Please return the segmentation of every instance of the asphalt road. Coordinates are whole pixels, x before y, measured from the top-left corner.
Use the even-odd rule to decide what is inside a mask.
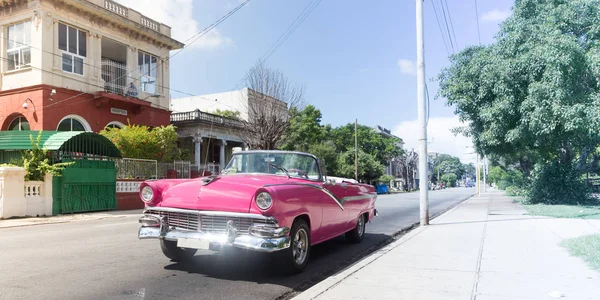
[[[381,215],[367,225],[367,232],[362,243],[356,245],[348,243],[341,237],[314,247],[308,267],[302,274],[292,276],[281,274],[268,255],[261,255],[239,251],[217,255],[197,255],[191,263],[172,263],[161,253],[157,240],[137,240],[137,214],[121,218],[0,229],[0,299],[203,299],[284,299],[292,296],[358,260],[390,240],[391,236],[418,221],[419,215],[418,192],[408,194],[380,195],[376,204]],[[474,194],[474,188],[457,188],[430,192],[430,213],[434,215],[443,211]]]

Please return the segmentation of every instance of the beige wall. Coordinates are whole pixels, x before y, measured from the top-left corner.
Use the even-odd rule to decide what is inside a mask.
[[[167,60],[169,53],[168,48],[160,48],[148,42],[137,40],[113,28],[103,27],[97,23],[91,23],[88,19],[68,10],[59,10],[53,5],[47,2],[41,3],[37,2],[31,2],[27,10],[0,19],[1,34],[3,35],[2,44],[2,55],[6,56],[6,25],[27,19],[32,19],[32,69],[6,73],[6,62],[1,63],[3,75],[1,85],[3,90],[39,84],[46,84],[89,93],[103,90],[101,78],[101,43],[102,37],[110,38],[127,46],[127,64],[128,78],[127,83],[134,81],[138,87],[139,98],[153,103],[153,106],[169,109],[169,69]],[[58,25],[59,21],[87,32],[87,54],[84,64],[84,76],[62,71],[62,51],[58,47]],[[142,92],[139,86],[137,66],[137,56],[138,50],[157,56],[158,62],[156,85],[156,92],[162,96],[156,98]],[[130,10],[130,15],[135,15],[136,11]],[[37,12],[35,17],[33,11]],[[100,6],[99,10],[104,10]]]

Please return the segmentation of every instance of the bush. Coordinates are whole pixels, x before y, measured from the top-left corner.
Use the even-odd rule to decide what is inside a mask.
[[[584,179],[581,178],[580,174],[572,164],[564,164],[554,161],[543,165],[541,164],[536,165],[533,172],[532,180],[527,197],[527,201],[532,204],[540,203],[549,204],[570,204],[574,205],[593,204],[597,204],[597,200],[592,199]]]
[[[505,192],[507,196],[513,196],[522,197],[527,195],[526,190],[519,187],[513,186],[508,186],[505,188]]]
[[[453,173],[446,173],[441,176],[441,180],[445,183],[447,187],[455,187],[456,185],[457,176]]]
[[[99,133],[106,137],[113,142],[121,152],[122,156],[127,158],[148,159],[163,161],[171,161],[179,157],[183,158],[186,154],[177,150],[177,143],[178,137],[173,125],[157,127],[151,129],[147,126],[133,125],[130,124],[122,128],[106,128]]]
[[[21,160],[17,160],[14,164],[25,169],[26,170],[25,181],[43,181],[45,174],[49,173],[57,177],[62,175],[62,170],[73,163],[72,162],[66,163],[58,163],[52,164],[50,161],[50,152],[40,146],[42,131],[40,131],[37,138],[35,140],[31,134],[30,137],[32,148],[31,150],[25,150]]]

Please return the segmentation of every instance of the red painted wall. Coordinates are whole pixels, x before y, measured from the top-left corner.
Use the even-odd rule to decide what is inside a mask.
[[[145,205],[144,204],[140,198],[138,193],[116,193],[117,201],[117,209],[120,210],[124,210],[143,209]]]
[[[86,120],[94,132],[99,132],[110,122],[117,121],[127,125],[128,121],[132,124],[147,125],[153,127],[170,124],[170,114],[168,110],[146,106],[141,106],[131,103],[139,100],[129,100],[125,98],[119,101],[114,100],[109,102],[101,103],[94,100],[94,94],[82,94],[78,91],[44,85],[30,87],[0,92],[0,119],[1,129],[5,130],[13,119],[20,114],[26,117],[30,124],[32,130],[56,130],[59,123],[64,117],[72,114],[80,116]],[[111,113],[111,107],[127,110],[127,117]],[[33,103],[28,101],[28,110],[21,107],[28,97]],[[52,89],[56,89],[56,94],[50,97],[50,94]]]

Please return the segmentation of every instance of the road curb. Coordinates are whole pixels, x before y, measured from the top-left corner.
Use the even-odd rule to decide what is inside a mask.
[[[49,217],[30,217],[10,219],[0,220],[0,230],[10,228],[34,226],[56,224],[85,221],[108,219],[123,218],[130,216],[134,216],[136,214],[128,213],[126,212],[136,211],[138,210],[127,210],[120,214],[112,213],[83,214],[79,215],[78,214]]]
[[[427,229],[428,227],[419,226],[411,230],[415,225],[414,224],[406,228],[410,230],[397,240],[372,253],[354,264],[340,271],[290,299],[293,300],[313,300],[332,288],[336,286],[344,280],[386,254],[397,247],[403,244]],[[437,219],[457,209],[467,201],[477,195],[473,195],[462,200],[445,211],[432,217],[431,219]],[[395,236],[402,233],[405,229],[393,235]]]

